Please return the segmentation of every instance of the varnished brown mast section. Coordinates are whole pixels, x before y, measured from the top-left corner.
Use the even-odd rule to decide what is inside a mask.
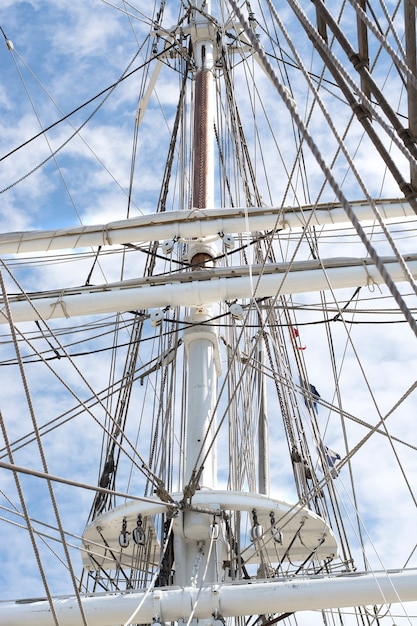
[[[213,82],[213,77],[211,69],[212,62],[212,56],[210,55],[211,62],[207,64],[206,47],[202,43],[201,48],[201,65],[197,70],[195,78],[194,136],[193,188],[193,208],[212,208],[213,202],[212,150],[213,146],[213,121],[211,117],[211,109]],[[194,269],[203,267],[213,259],[212,255],[205,251],[197,251],[190,260]]]
[[[209,193],[209,187],[211,183],[208,170],[207,155],[211,148],[210,144],[212,140],[212,133],[209,125],[213,121],[208,119],[209,105],[211,96],[212,82],[213,77],[211,72],[205,65],[205,50],[203,45],[202,52],[202,59],[203,65],[196,73],[195,96],[194,129],[194,164],[193,187],[193,206],[200,208],[208,208],[210,204],[211,188]]]

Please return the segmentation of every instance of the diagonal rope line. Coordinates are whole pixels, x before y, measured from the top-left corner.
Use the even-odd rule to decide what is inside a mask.
[[[3,436],[6,445],[7,451],[10,461],[10,469],[12,469],[17,490],[26,523],[25,529],[28,531],[34,554],[37,562],[38,568],[47,597],[55,625],[59,626],[58,620],[53,602],[52,597],[47,581],[41,558],[35,537],[35,531],[34,531],[27,507],[18,473],[14,463],[14,459],[2,413],[0,412],[0,423]]]
[[[406,304],[389,273],[386,269],[380,257],[372,245],[351,206],[338,184],[332,173],[327,166],[323,157],[304,123],[295,108],[291,98],[279,80],[264,51],[242,13],[234,0],[228,0],[245,31],[246,35],[259,56],[267,74],[283,100],[317,162],[323,172],[365,247],[384,281],[408,322],[413,332],[417,337],[417,323]]]
[[[14,346],[18,359],[18,363],[21,379],[25,392],[27,403],[33,426],[44,472],[48,474],[48,468],[41,438],[26,376],[23,364],[20,357],[20,353],[17,336],[12,317],[2,271],[0,271],[0,284],[7,317],[9,321],[10,329],[13,340]],[[71,578],[74,588],[80,613],[84,626],[88,626],[87,623],[79,592],[78,587],[69,552],[54,492],[51,481],[48,478],[47,484],[55,516],[57,523]],[[56,620],[55,612],[50,601],[54,616]]]
[[[56,336],[55,338],[58,345],[63,354],[67,357],[78,374],[99,405],[103,410],[113,425],[117,430],[117,423],[114,417],[110,413],[103,401],[96,393],[78,367],[67,352],[62,344]],[[86,411],[108,435],[112,438],[117,446],[118,442],[115,436],[101,424],[97,417],[84,401],[79,398],[75,392],[62,378],[45,359],[41,359],[59,381],[80,404]],[[134,445],[125,437],[125,441],[133,452],[133,456],[129,454],[126,448],[123,448],[125,454],[138,468],[144,475],[148,477],[153,474],[144,460],[140,455]],[[37,311],[35,306],[32,301],[28,298],[29,302],[45,325],[49,334],[53,335],[52,330],[47,323]],[[17,330],[12,323],[12,336],[16,338],[16,354],[19,355],[17,341]],[[11,277],[22,292],[27,296],[15,277],[9,272]],[[26,337],[23,337],[27,344],[40,356],[36,349]],[[10,310],[8,298],[6,293],[4,300],[6,307]],[[0,264],[8,271],[9,271],[4,262],[0,258]],[[34,429],[35,435],[40,437],[40,431]],[[135,457],[139,458],[141,465],[138,465]],[[20,361],[23,368],[23,362],[20,355]]]

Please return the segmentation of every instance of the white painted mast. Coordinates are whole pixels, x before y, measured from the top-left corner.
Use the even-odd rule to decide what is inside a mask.
[[[187,397],[185,435],[185,451],[183,488],[185,503],[190,500],[195,490],[214,489],[216,481],[216,449],[213,443],[215,432],[214,412],[217,393],[217,377],[219,373],[218,338],[216,333],[210,326],[203,324],[213,317],[210,303],[202,303],[192,307],[186,320],[190,325],[184,333],[187,374]],[[200,0],[191,15],[190,32],[195,64],[194,87],[193,184],[192,190],[193,206],[203,210],[213,208],[214,172],[213,142],[214,138],[213,100],[214,32],[206,13],[210,10],[209,3]],[[189,585],[196,588],[206,581],[219,583],[222,570],[222,549],[212,552],[209,548],[210,539],[218,530],[218,526],[208,514],[185,510],[174,518],[173,525],[175,569],[174,583],[183,586]],[[188,245],[188,256],[192,271],[205,271],[212,266],[216,252],[212,245],[200,239]],[[184,618],[188,625],[191,617],[188,612]],[[199,624],[209,624],[206,619]],[[191,623],[197,623],[194,618]]]
[[[216,333],[203,324],[213,316],[210,307],[203,304],[192,308],[187,320],[192,324],[184,334],[184,340],[187,353],[187,371],[188,400],[186,432],[185,486],[191,481],[193,472],[206,456],[211,440],[209,433],[214,434],[214,422],[210,428],[216,395],[216,381],[215,352],[219,350]],[[208,3],[200,1],[192,14],[190,31],[196,69],[195,74],[193,156],[193,187],[192,192],[193,206],[202,209],[213,208],[214,168],[213,146],[214,138],[213,70],[214,60],[214,47],[211,23],[205,15],[211,9]],[[212,245],[199,241],[189,244],[188,255],[192,271],[206,268],[214,265],[212,260],[216,253]],[[209,453],[200,477],[194,477],[199,485],[211,488],[215,487],[215,457],[213,447]]]

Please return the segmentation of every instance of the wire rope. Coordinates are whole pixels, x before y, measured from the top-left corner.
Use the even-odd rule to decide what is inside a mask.
[[[91,410],[77,395],[75,392],[49,364],[48,361],[43,361],[57,379],[83,407],[86,411],[101,428],[103,428],[95,414]],[[94,396],[99,404],[102,408],[112,424],[117,428],[117,424],[113,416],[108,411],[101,398],[96,394],[79,368],[71,359],[69,359],[74,369],[89,390]],[[145,476],[149,475],[147,465],[135,449],[132,443],[124,437],[124,439],[132,450],[133,454],[132,457],[125,448],[125,453],[130,460],[136,464],[135,457],[139,457],[141,464],[138,468]],[[66,353],[63,346],[56,337],[57,344],[63,353]],[[112,437],[115,444],[117,445],[117,441],[107,428],[106,430],[111,438]],[[13,324],[11,324],[12,334],[13,336],[17,336]],[[27,344],[30,341],[25,337],[23,337]],[[44,324],[48,329],[48,324],[43,319]],[[16,283],[16,278],[12,277],[14,280]],[[43,318],[39,315],[38,315],[39,319]]]
[[[11,312],[8,301],[6,288],[3,277],[3,272],[0,270],[0,285],[11,332],[13,338],[15,350],[18,357],[19,372],[24,389],[28,408],[30,415],[36,439],[38,451],[40,456],[44,473],[48,475],[48,467],[44,450],[39,432],[37,420],[34,409],[27,379],[23,364],[20,359],[20,352],[16,337],[16,333]],[[75,576],[66,541],[59,511],[55,495],[51,481],[46,479],[50,499],[54,512],[58,527],[63,549],[65,554],[72,582],[74,589],[81,618],[84,626],[87,626],[86,616],[81,601]],[[58,626],[58,620],[53,605],[46,580],[43,575],[44,584],[54,621]],[[40,567],[41,564],[38,551],[35,549],[35,554]],[[33,548],[35,548],[34,537],[30,531]],[[21,497],[21,505],[25,507],[23,497]],[[2,435],[7,437],[5,430]],[[27,522],[29,522],[28,516],[26,515]],[[18,481],[16,483],[20,491]],[[39,567],[41,573],[43,568]],[[13,460],[9,452],[9,457]],[[13,462],[10,467],[13,468]]]
[[[24,147],[64,121],[108,92],[110,92],[101,103],[97,106],[95,111],[85,120],[81,126],[75,129],[75,132],[61,147],[54,151],[55,155],[60,150],[82,129],[95,113],[102,106],[109,96],[119,84],[121,82],[127,79],[148,65],[150,61],[147,61],[127,74],[124,73],[120,79],[92,97],[55,122],[46,127],[40,132],[8,153],[0,157],[0,162],[7,158],[17,151]],[[1,194],[21,181],[16,181],[15,183],[0,191]],[[166,53],[167,49],[158,54],[160,55]],[[136,58],[140,51],[138,51],[133,58]],[[174,47],[174,43],[169,47]],[[129,68],[134,60],[129,64]],[[52,155],[46,160],[49,160],[53,155]],[[37,169],[41,166],[38,165],[36,169]]]
[[[163,549],[161,552],[159,563],[159,567],[156,571],[149,586],[148,586],[144,595],[137,607],[123,625],[124,626],[129,626],[138,614],[142,606],[149,594],[153,591],[159,572],[160,566],[161,568],[163,558],[168,547],[168,543],[172,532],[173,524],[173,518],[171,518],[169,529],[165,541]]]

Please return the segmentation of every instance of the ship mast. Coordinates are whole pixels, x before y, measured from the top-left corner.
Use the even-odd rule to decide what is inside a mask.
[[[210,542],[217,541],[218,523],[211,515],[187,509],[196,490],[214,489],[216,485],[216,452],[212,444],[215,428],[214,416],[217,386],[217,378],[220,373],[218,339],[216,331],[204,323],[212,318],[211,305],[191,307],[187,320],[189,325],[184,334],[187,363],[187,406],[184,478],[183,485],[185,508],[175,519],[173,527],[174,537],[175,570],[174,581],[177,585],[198,587],[203,581],[220,582],[219,576],[222,572],[221,549],[211,556]],[[193,176],[192,198],[194,208],[213,209],[214,167],[213,151],[214,131],[213,127],[214,61],[214,31],[212,23],[207,16],[210,7],[201,0],[192,14],[190,22],[190,33],[195,62],[194,91]],[[210,243],[196,239],[189,245],[188,254],[191,272],[212,267],[215,250]]]
[[[215,453],[213,448],[208,450],[211,442],[206,433],[214,430],[213,411],[215,406],[218,353],[218,341],[215,330],[203,324],[212,317],[210,306],[193,307],[187,320],[190,326],[184,336],[188,365],[188,383],[185,474],[185,484],[195,481],[191,487],[203,486],[214,489],[216,477]],[[195,63],[194,132],[193,141],[193,186],[192,191],[193,207],[201,209],[213,208],[214,167],[213,149],[214,133],[213,126],[214,58],[213,27],[206,14],[210,7],[202,0],[192,14],[190,31]],[[215,250],[212,245],[197,240],[190,245],[188,253],[192,271],[212,267]],[[192,474],[202,462],[204,467],[199,476]]]
[[[271,263],[264,266],[213,268],[217,254],[213,241],[221,230],[216,214],[233,217],[231,231],[277,229],[278,208],[248,207],[243,218],[236,209],[214,210],[214,175],[215,65],[218,58],[217,35],[209,1],[198,0],[190,15],[187,27],[181,21],[181,33],[190,38],[193,62],[194,108],[193,112],[192,208],[201,211],[199,218],[164,215],[164,225],[152,218],[146,231],[151,241],[163,239],[162,228],[168,228],[168,236],[187,243],[188,269],[140,283],[140,305],[144,310],[163,305],[186,306],[184,338],[186,369],[186,415],[183,430],[180,494],[160,489],[153,498],[134,497],[97,516],[84,531],[82,553],[86,570],[111,593],[53,599],[53,605],[61,625],[82,624],[81,606],[90,626],[136,622],[156,626],[174,621],[180,626],[221,626],[233,616],[239,624],[244,616],[253,615],[256,622],[276,623],[295,611],[416,600],[416,571],[402,571],[362,574],[336,571],[330,565],[337,556],[337,541],[329,523],[309,508],[278,501],[269,495],[267,395],[266,385],[267,359],[271,352],[263,333],[253,353],[257,373],[254,398],[258,401],[258,492],[217,490],[216,435],[217,380],[220,374],[219,338],[215,327],[209,323],[215,315],[216,300],[254,299],[252,276],[260,276],[255,297],[305,291],[319,286],[324,289],[333,282],[332,271],[339,268],[336,262],[304,261],[286,266]],[[50,603],[37,598],[25,602],[5,603],[0,607],[0,622],[12,626],[28,621],[44,626],[55,623]],[[382,277],[375,276],[368,260],[351,261],[338,286],[378,284]],[[65,303],[62,290],[45,304],[49,317],[70,316],[72,306]],[[129,283],[123,282],[120,297],[106,284],[104,295],[118,311],[132,310],[132,293],[128,305],[121,298],[128,290]],[[291,211],[282,217],[282,227],[293,220],[298,228],[301,219]],[[88,295],[97,307],[101,295],[97,286]],[[7,238],[19,247],[25,241],[22,233]],[[108,228],[103,229],[103,241],[114,243]],[[320,212],[316,206],[308,208],[318,221]],[[307,272],[320,273],[320,278],[301,277]],[[77,288],[71,297],[76,301],[83,288]],[[417,274],[417,255],[413,255],[413,270]],[[72,229],[71,234],[79,244],[78,231]],[[125,590],[116,578],[121,571]],[[203,212],[207,221],[216,223],[201,225]],[[119,244],[128,241],[123,232]],[[291,288],[292,270],[297,275]],[[11,303],[24,306],[24,300]],[[403,279],[401,266],[396,270]]]

